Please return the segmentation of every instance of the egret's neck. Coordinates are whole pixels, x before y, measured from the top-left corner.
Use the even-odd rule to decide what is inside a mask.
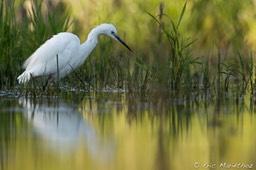
[[[81,57],[85,57],[85,60],[88,56],[96,46],[98,42],[98,36],[103,33],[102,32],[100,28],[101,27],[95,27],[88,35],[87,40],[83,43],[81,44],[80,51],[79,50]]]
[[[103,32],[101,28],[101,26],[98,26],[93,29],[91,31],[88,35],[87,41],[92,41],[96,40],[97,41],[98,40],[98,36],[101,34],[103,34]]]

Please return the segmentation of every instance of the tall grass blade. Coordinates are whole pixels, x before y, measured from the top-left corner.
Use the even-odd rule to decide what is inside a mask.
[[[57,93],[58,93],[60,88],[59,81],[60,80],[59,77],[59,58],[57,53],[56,57],[57,71],[57,83],[56,81],[57,85]]]
[[[180,24],[182,20],[186,9],[187,1],[186,1],[182,9],[178,22],[176,28],[178,29]]]
[[[252,50],[250,50],[250,57],[249,70],[250,78],[248,79],[250,79],[251,93],[252,94],[254,94],[254,90],[253,77],[254,66],[254,62],[253,57]]]

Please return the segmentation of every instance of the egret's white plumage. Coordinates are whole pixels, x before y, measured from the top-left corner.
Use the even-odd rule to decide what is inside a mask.
[[[31,78],[31,76],[35,77],[42,76],[46,76],[50,78],[56,78],[57,74],[57,57],[58,55],[59,77],[61,78],[65,76],[72,71],[81,65],[89,55],[98,43],[98,35],[104,34],[109,36],[114,39],[120,41],[124,45],[131,51],[131,49],[118,37],[116,29],[114,25],[110,24],[101,24],[93,29],[89,34],[87,40],[81,44],[79,39],[76,35],[67,32],[63,32],[53,36],[52,38],[48,40],[35,51],[25,62],[23,66],[25,70],[18,78],[19,83],[23,83],[28,82]]]

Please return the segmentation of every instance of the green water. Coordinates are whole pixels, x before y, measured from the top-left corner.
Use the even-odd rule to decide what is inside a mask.
[[[8,97],[4,96],[0,98],[0,170],[7,170],[82,170],[86,169],[93,170],[165,170],[169,169],[180,170],[203,169],[256,169],[256,137],[255,133],[256,127],[256,110],[253,102],[249,98],[224,100],[217,102],[210,99],[206,101],[202,99],[196,102],[180,101],[176,102],[160,99],[154,99],[155,102],[141,101],[121,93],[103,93],[99,95],[89,93],[81,95],[76,94],[71,97],[43,97],[39,99]]]

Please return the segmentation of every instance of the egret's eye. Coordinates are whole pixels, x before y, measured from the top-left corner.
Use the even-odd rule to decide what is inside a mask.
[[[111,34],[114,34],[114,31],[111,31]]]

